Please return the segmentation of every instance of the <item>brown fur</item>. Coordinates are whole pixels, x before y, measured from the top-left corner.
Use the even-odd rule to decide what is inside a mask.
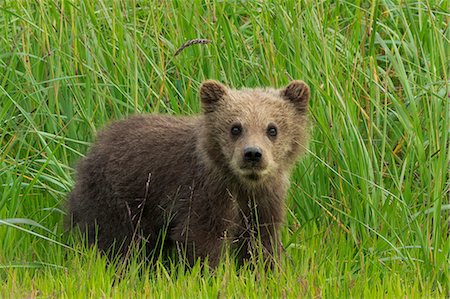
[[[206,81],[202,86],[200,92],[204,114],[196,117],[178,117],[158,115],[139,115],[112,124],[99,134],[98,139],[78,168],[76,185],[69,198],[69,221],[87,231],[89,243],[97,242],[99,249],[108,250],[114,243],[116,253],[125,252],[132,241],[139,237],[145,240],[150,249],[154,249],[162,230],[167,229],[167,244],[176,244],[185,249],[189,263],[208,257],[210,266],[216,267],[225,244],[240,244],[242,249],[241,257],[248,257],[251,247],[250,240],[257,231],[266,256],[270,256],[279,245],[278,230],[284,218],[284,200],[289,184],[290,170],[307,145],[308,135],[307,105],[309,98],[309,87],[301,81],[293,81],[283,90],[263,89],[232,90],[215,81]],[[256,146],[262,151],[260,162],[244,162],[243,151],[250,146]],[[242,130],[239,136],[232,135],[230,130],[234,124],[239,124]],[[276,125],[278,136],[268,136],[268,125]]]

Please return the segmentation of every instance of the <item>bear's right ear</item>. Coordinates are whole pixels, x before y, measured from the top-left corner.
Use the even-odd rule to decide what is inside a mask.
[[[208,80],[203,82],[200,88],[200,96],[204,112],[212,112],[215,110],[214,107],[217,102],[222,99],[227,92],[227,88],[221,83],[214,80]]]

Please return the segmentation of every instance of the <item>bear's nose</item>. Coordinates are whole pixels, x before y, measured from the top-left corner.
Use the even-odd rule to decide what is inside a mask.
[[[261,160],[262,156],[262,150],[258,147],[248,147],[244,149],[244,160],[250,162],[258,162]]]

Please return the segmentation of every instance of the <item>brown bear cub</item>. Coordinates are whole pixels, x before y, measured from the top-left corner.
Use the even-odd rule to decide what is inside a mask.
[[[278,232],[284,218],[284,201],[289,185],[290,171],[298,158],[306,149],[308,138],[308,102],[310,93],[307,85],[301,81],[294,81],[281,90],[267,89],[251,89],[233,90],[215,81],[205,81],[199,90],[204,114],[193,117],[180,117],[157,115],[141,115],[113,123],[100,133],[96,142],[79,166],[76,185],[68,200],[68,222],[86,232],[90,243],[96,243],[100,249],[115,254],[126,253],[129,246],[137,241],[142,242],[151,250],[155,249],[160,241],[161,233],[165,231],[165,246],[181,248],[191,265],[199,258],[203,260],[207,258],[210,268],[217,266],[224,248],[237,246],[240,259],[249,258],[254,248],[255,235],[264,258],[272,257],[275,250],[280,248]]]

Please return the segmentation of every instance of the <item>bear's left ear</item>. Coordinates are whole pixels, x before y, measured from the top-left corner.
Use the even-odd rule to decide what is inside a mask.
[[[227,87],[220,83],[214,80],[208,80],[203,82],[200,88],[200,96],[204,112],[212,112],[215,110],[214,107],[217,102],[222,99],[227,92]]]
[[[310,96],[310,90],[307,84],[303,81],[295,80],[288,84],[284,89],[280,90],[280,96],[294,104],[298,111],[302,113],[308,111],[308,103]]]

